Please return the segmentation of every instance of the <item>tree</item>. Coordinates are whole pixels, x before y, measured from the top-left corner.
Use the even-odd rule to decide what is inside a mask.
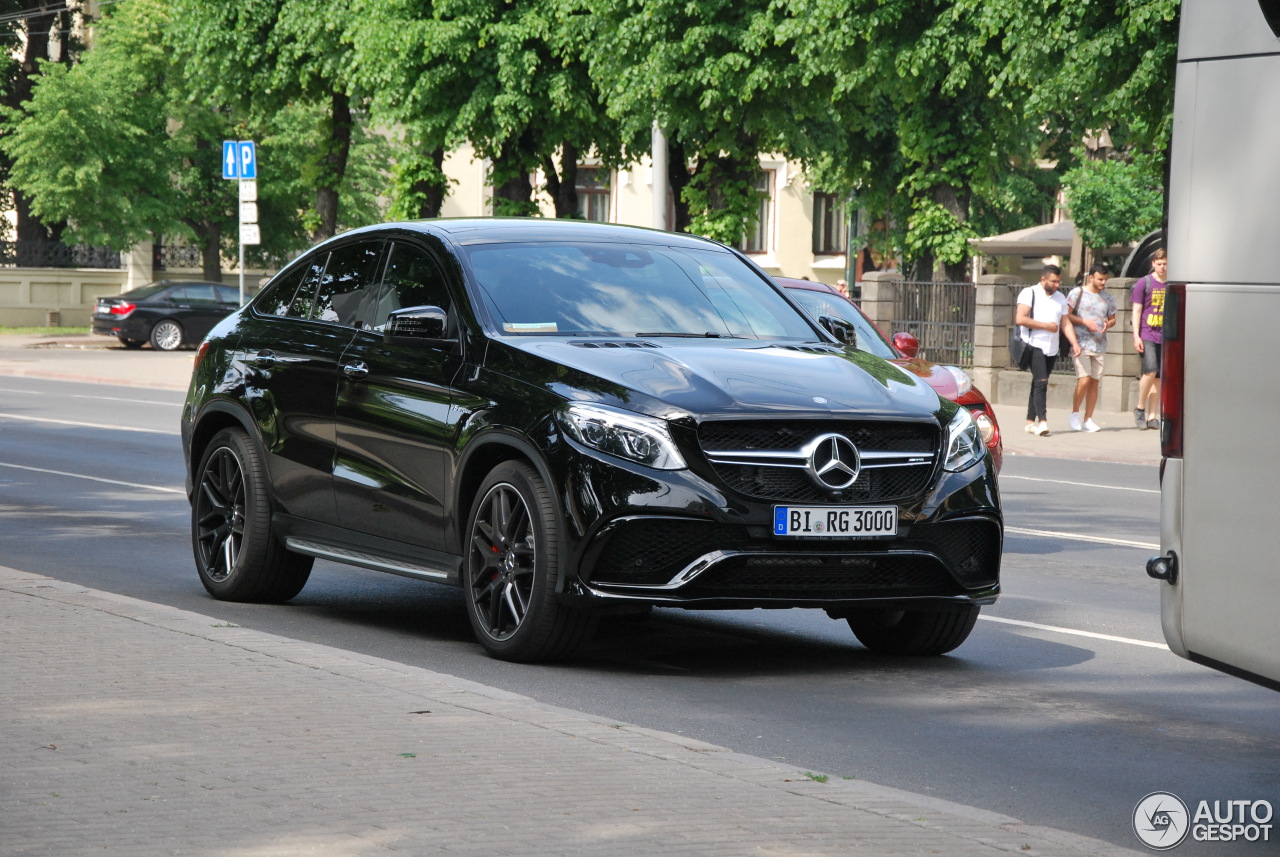
[[[318,106],[315,147],[303,158],[298,172],[314,191],[314,214],[306,219],[311,228],[311,240],[318,241],[336,234],[341,218],[340,191],[346,175],[361,98],[354,92],[350,77],[351,51],[343,36],[351,15],[348,0],[242,0],[236,3],[210,3],[205,0],[173,0],[172,26],[166,37],[179,55],[188,78],[214,98],[236,106],[253,122],[266,125],[277,112],[300,105]]]
[[[1160,159],[1152,154],[1130,161],[1118,157],[1093,160],[1079,155],[1079,165],[1066,173],[1063,179],[1070,214],[1084,246],[1093,250],[1124,244],[1137,240],[1160,226],[1163,212],[1164,194],[1161,186]]]
[[[59,63],[69,66],[77,60],[82,47],[74,35],[73,23],[84,23],[86,18],[79,4],[59,8],[51,6],[44,0],[0,0],[0,43],[5,49],[0,56],[0,109],[8,111],[5,125],[10,127],[30,97],[40,64],[57,56]],[[11,193],[16,225],[16,237],[20,245],[27,241],[40,241],[58,238],[66,225],[60,222],[42,223],[32,210],[30,196],[9,184],[8,178],[12,165],[11,158],[0,149],[0,188]],[[0,138],[8,129],[0,126]]]
[[[433,206],[444,185],[439,166],[445,150],[469,141],[479,156],[491,160],[495,214],[526,215],[536,213],[529,174],[541,168],[558,217],[577,217],[576,170],[579,156],[593,152],[607,163],[621,163],[623,147],[614,123],[608,119],[581,54],[583,19],[562,7],[557,0],[354,0],[348,36],[354,48],[354,76],[372,95],[375,112],[382,120],[402,126],[410,146],[398,165],[398,191]]]
[[[0,145],[13,162],[11,183],[32,199],[32,212],[47,220],[66,220],[72,239],[123,250],[155,234],[182,232],[201,245],[206,277],[217,279],[222,230],[233,220],[234,190],[217,177],[219,154],[213,150],[229,126],[225,115],[188,103],[160,40],[169,19],[159,0],[136,0],[120,7],[100,24],[95,48],[74,68],[46,63],[23,113],[5,112],[10,129]]]
[[[692,231],[735,244],[754,224],[759,207],[756,183],[760,153],[777,152],[789,157],[811,159],[819,154],[815,129],[830,118],[822,75],[798,65],[790,48],[775,41],[779,10],[767,0],[706,0],[697,4],[672,0],[607,0],[581,4],[567,0],[567,8],[589,13],[590,36],[586,44],[593,77],[605,95],[608,113],[621,124],[623,138],[639,141],[636,147],[643,152],[654,120],[662,127],[669,143],[669,177],[675,205],[675,229]]]

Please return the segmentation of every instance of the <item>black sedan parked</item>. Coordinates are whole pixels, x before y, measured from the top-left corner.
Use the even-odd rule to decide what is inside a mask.
[[[187,344],[199,344],[216,323],[239,307],[238,287],[206,282],[159,281],[115,296],[99,298],[92,319],[92,331],[96,334],[115,336],[126,348],[139,348],[149,341],[155,349],[170,351]]]
[[[196,571],[212,596],[235,601],[284,602],[301,592],[315,557],[461,587],[475,636],[492,656],[522,662],[565,657],[586,643],[601,617],[662,606],[692,609],[809,607],[846,622],[865,646],[892,654],[939,655],[961,644],[999,591],[1002,519],[994,465],[970,410],[942,398],[916,374],[842,340],[801,309],[788,293],[737,250],[691,236],[579,221],[476,219],[413,222],[358,229],[321,244],[281,271],[250,304],[217,326],[199,349],[182,421]]]

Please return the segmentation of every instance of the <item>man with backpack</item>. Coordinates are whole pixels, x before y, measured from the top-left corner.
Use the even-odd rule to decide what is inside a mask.
[[[1141,429],[1159,429],[1159,416],[1160,377],[1163,316],[1167,267],[1167,255],[1163,248],[1153,254],[1151,273],[1134,284],[1131,296],[1132,324],[1135,350],[1140,354],[1142,364],[1137,403],[1134,413],[1136,428]]]

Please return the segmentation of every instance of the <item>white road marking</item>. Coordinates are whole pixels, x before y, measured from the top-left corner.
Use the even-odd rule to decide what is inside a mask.
[[[185,495],[185,490],[181,489],[136,483],[48,469],[39,468],[9,463],[0,462],[0,467],[4,467],[27,471],[80,479],[127,487]]]
[[[1006,474],[1002,474],[997,478],[1001,481],[1009,479],[1037,482],[1041,482],[1090,488],[1138,492],[1138,493],[1161,494],[1159,489],[1147,489],[1103,484],[1085,483],[1063,480],[1031,477]]]
[[[5,413],[0,413],[0,419],[9,419],[23,421],[102,429],[178,436],[181,432],[170,430],[152,429],[66,420]]]
[[[984,620],[1045,631],[1078,636],[1168,651],[1168,646],[1164,643],[1159,643],[1112,635],[1098,633],[1011,619],[980,614],[979,618]]]
[[[1057,531],[1050,531],[1013,527],[1006,527],[1004,532],[1022,535],[1070,540],[1137,548],[1158,551],[1160,547],[1158,543],[1152,543],[1082,534]]]
[[[152,400],[146,400],[116,397],[112,396],[99,396],[79,394],[51,393],[47,391],[30,390],[7,388],[0,388],[0,392],[33,395],[53,395],[60,399],[87,399],[111,401],[115,402],[157,405],[172,407],[183,407],[183,402],[163,402]]]

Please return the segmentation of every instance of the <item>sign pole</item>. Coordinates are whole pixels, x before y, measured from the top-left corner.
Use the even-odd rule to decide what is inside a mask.
[[[238,214],[239,302],[243,306],[246,300],[245,273],[245,245],[261,243],[257,210],[257,167],[255,142],[249,141],[228,141],[223,143],[223,178],[237,180]]]

